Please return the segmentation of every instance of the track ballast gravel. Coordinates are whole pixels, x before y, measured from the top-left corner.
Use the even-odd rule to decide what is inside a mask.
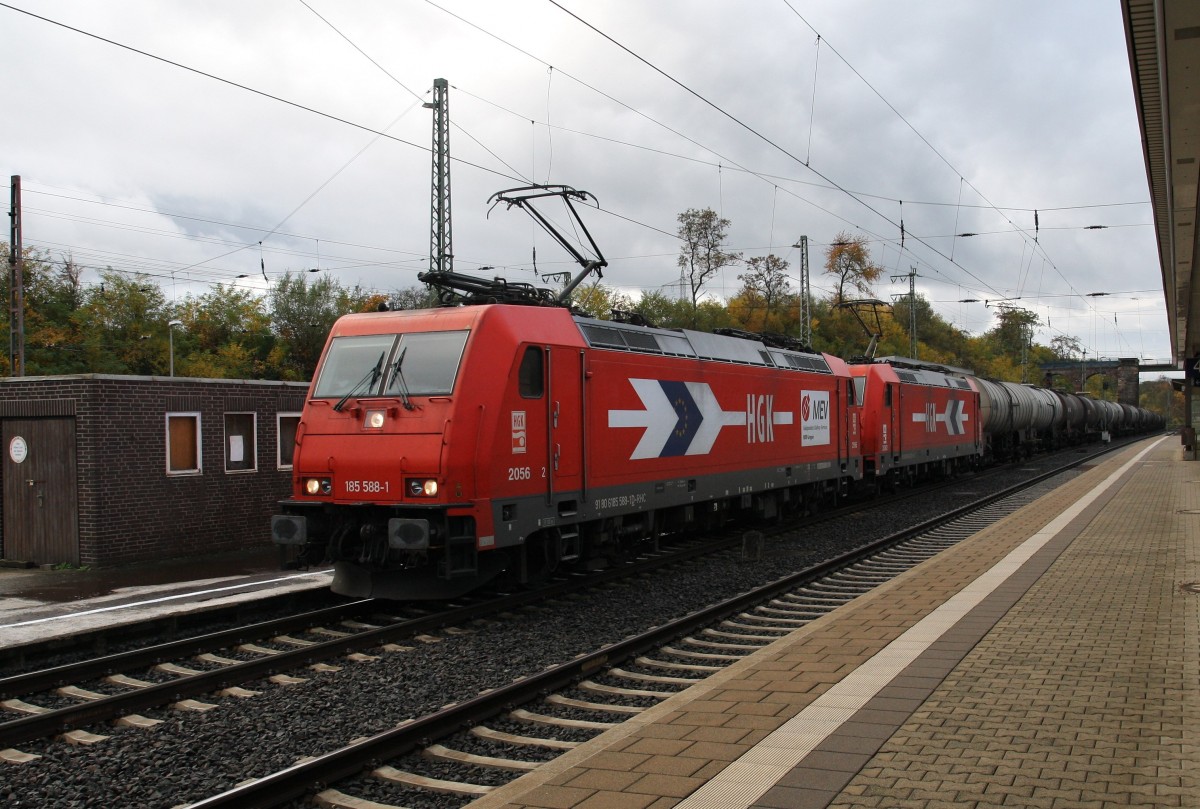
[[[968,476],[950,488],[767,541],[761,560],[744,562],[735,554],[725,554],[632,583],[584,592],[578,599],[523,612],[513,618],[479,623],[468,634],[450,635],[409,652],[385,654],[373,662],[328,661],[345,667],[339,673],[291,672],[308,680],[292,687],[263,683],[251,687],[263,693],[248,699],[206,697],[219,707],[206,713],[159,711],[146,714],[164,721],[150,731],[103,726],[89,729],[111,737],[95,746],[77,747],[50,740],[21,746],[43,757],[31,764],[3,766],[0,800],[2,807],[116,807],[159,809],[200,800],[246,780],[287,768],[302,756],[319,755],[460,700],[621,639],[953,509],[989,491],[1005,488],[1062,461],[1031,460],[983,480]],[[467,802],[460,798],[409,794],[381,785],[378,795],[392,801],[402,796],[414,807],[455,807]],[[495,755],[512,754],[504,745],[495,745]],[[489,750],[489,742],[479,741],[474,751]],[[540,735],[528,725],[514,732]],[[586,734],[557,734],[563,738],[587,738]],[[1075,472],[1054,479],[1060,484]]]

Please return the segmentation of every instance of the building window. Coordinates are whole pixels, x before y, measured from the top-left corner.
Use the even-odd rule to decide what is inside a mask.
[[[225,472],[257,471],[256,432],[256,413],[228,413],[224,414],[225,428]]]
[[[293,465],[296,432],[300,421],[301,413],[277,413],[277,465],[279,469],[284,470],[292,469]]]
[[[201,446],[201,413],[166,413],[167,475],[196,475],[202,473]]]

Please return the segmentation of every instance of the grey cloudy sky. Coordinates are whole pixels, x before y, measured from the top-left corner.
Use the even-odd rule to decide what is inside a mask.
[[[262,288],[267,277],[319,267],[347,283],[385,291],[413,286],[429,254],[431,113],[422,107],[436,76],[450,81],[455,269],[536,282],[539,274],[574,269],[567,256],[517,210],[487,209],[491,193],[529,183],[562,183],[593,193],[600,206],[583,213],[609,264],[603,281],[624,290],[678,292],[676,215],[689,208],[712,207],[731,221],[730,246],[748,257],[776,253],[799,269],[798,237],[808,236],[815,293],[828,294],[823,252],[840,231],[869,238],[873,257],[891,276],[917,269],[917,288],[955,325],[976,334],[994,326],[994,301],[1008,299],[1041,317],[1040,343],[1064,334],[1078,339],[1090,356],[1170,357],[1159,267],[1118,0],[1036,0],[897,3],[883,0],[690,0],[506,0],[241,0],[195,3],[154,0],[14,0],[0,7],[3,176],[22,176],[25,244],[95,267],[147,273],[172,297],[203,294],[214,282]],[[715,296],[732,296],[740,285],[735,267],[709,288]],[[881,299],[908,289],[906,281],[878,286]]]

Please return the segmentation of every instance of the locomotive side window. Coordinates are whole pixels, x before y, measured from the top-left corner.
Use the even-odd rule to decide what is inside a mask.
[[[853,377],[854,391],[854,399],[852,403],[862,404],[866,401],[865,390],[867,381],[865,377]]]
[[[884,407],[892,407],[892,395],[893,387],[890,383],[885,386],[884,403]]]
[[[518,373],[520,395],[524,398],[540,398],[544,391],[544,365],[542,348],[531,346],[526,348]]]
[[[167,413],[166,420],[167,475],[193,475],[202,473],[200,443],[200,413]]]

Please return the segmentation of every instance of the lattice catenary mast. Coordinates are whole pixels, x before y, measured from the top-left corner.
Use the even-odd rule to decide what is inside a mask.
[[[432,102],[422,105],[434,111],[432,156],[432,211],[431,215],[430,272],[452,272],[453,266],[449,130],[448,97],[448,82],[443,78],[434,79]]]

